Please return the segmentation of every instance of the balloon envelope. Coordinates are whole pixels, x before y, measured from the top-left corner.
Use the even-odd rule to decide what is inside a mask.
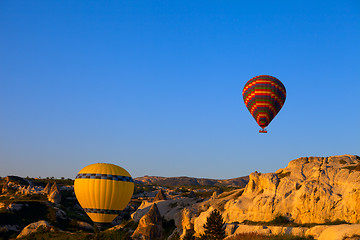
[[[280,80],[274,77],[267,75],[261,75],[255,77],[251,79],[246,83],[242,93],[244,102],[250,113],[254,118],[258,124],[263,129],[268,126],[273,119],[278,113],[284,104],[286,97],[286,91],[285,87]]]
[[[131,199],[134,189],[134,184],[131,175],[124,169],[114,164],[100,163],[92,164],[85,167],[78,173],[75,179],[74,186],[75,195],[81,206],[91,219],[96,223],[109,223],[124,209]]]

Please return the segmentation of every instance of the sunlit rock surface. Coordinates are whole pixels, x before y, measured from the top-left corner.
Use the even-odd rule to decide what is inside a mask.
[[[161,239],[163,235],[163,231],[162,220],[161,216],[156,204],[153,204],[149,211],[140,219],[138,226],[132,236],[133,239],[139,239],[150,240]]]
[[[291,220],[297,223],[323,223],[331,221],[342,220],[351,223],[356,223],[360,216],[360,171],[357,167],[360,162],[357,156],[347,155],[324,158],[320,157],[299,158],[290,162],[286,168],[280,169],[275,173],[265,173],[267,174],[254,173],[250,174],[249,182],[241,196],[226,203],[224,207],[223,216],[227,222],[241,222],[245,220],[258,221],[270,221],[278,215],[286,216]]]
[[[53,227],[47,222],[42,220],[42,221],[35,222],[30,224],[23,229],[17,237],[18,238],[22,238],[28,235],[36,232],[41,230],[42,231],[54,231],[54,227]]]
[[[177,228],[183,232],[193,226],[197,236],[203,232],[203,226],[206,222],[206,218],[214,208],[218,209],[222,214],[227,224],[236,223],[227,229],[227,234],[245,232],[254,228],[254,226],[240,226],[244,220],[259,222],[269,222],[280,216],[284,219],[297,223],[315,223],[320,224],[343,221],[350,223],[358,223],[360,216],[360,157],[352,155],[340,155],[342,156],[300,158],[290,162],[286,168],[280,169],[274,173],[261,173],[255,172],[249,175],[249,181],[244,190],[239,190],[233,192],[214,195],[206,201],[195,204],[184,210],[180,220],[176,221]],[[306,228],[296,228],[282,227],[279,222],[277,226],[270,226],[256,230],[256,232],[274,234],[283,233],[295,235],[305,235],[309,230],[319,237],[323,230],[330,226],[317,226],[314,230]]]

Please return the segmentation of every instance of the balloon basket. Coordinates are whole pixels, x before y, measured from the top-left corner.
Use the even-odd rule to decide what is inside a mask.
[[[265,129],[261,129],[263,130],[259,130],[259,133],[267,133],[267,130]]]

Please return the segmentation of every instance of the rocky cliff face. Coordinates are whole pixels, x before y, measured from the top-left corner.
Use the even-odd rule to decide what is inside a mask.
[[[285,216],[297,223],[324,223],[329,221],[342,220],[351,223],[356,223],[360,216],[360,161],[359,157],[350,155],[341,155],[343,156],[325,157],[317,157],[301,158],[291,161],[286,168],[280,169],[275,173],[259,174],[261,173],[252,173],[243,194],[239,198],[228,201],[225,206],[223,214],[227,222],[240,222],[244,220],[259,221],[270,221],[277,215]]]
[[[178,231],[182,236],[189,229],[194,228],[197,236],[204,231],[203,227],[207,217],[214,208],[218,209],[222,214],[227,225],[228,234],[245,232],[247,227],[239,224],[246,220],[258,222],[270,222],[280,215],[282,219],[287,219],[296,223],[315,223],[320,224],[328,222],[343,221],[350,223],[358,223],[360,218],[360,157],[352,155],[342,155],[329,157],[309,157],[301,158],[291,161],[288,166],[273,173],[261,173],[255,172],[250,174],[248,183],[245,188],[213,195],[210,199],[203,201],[195,201],[191,204],[175,204],[174,200],[163,200],[157,202],[161,215],[167,219],[174,219]],[[293,234],[304,235],[310,229],[276,226],[264,228],[261,233],[277,233],[284,232]],[[145,214],[153,203],[144,202],[132,217],[136,221]],[[187,198],[189,202],[191,198]]]
[[[358,223],[360,218],[360,157],[351,155],[341,155],[343,156],[301,158],[291,161],[286,168],[280,169],[274,173],[263,174],[255,172],[249,175],[249,182],[243,190],[236,190],[232,192],[215,195],[208,200],[193,205],[182,210],[181,214],[176,215],[175,222],[179,231],[183,233],[193,225],[196,235],[201,234],[207,217],[214,208],[220,210],[228,226],[237,225],[246,220],[258,222],[270,222],[280,215],[295,223],[323,223],[337,221],[345,221],[349,223]]]
[[[26,237],[28,235],[36,232],[41,230],[42,231],[55,231],[54,227],[53,227],[47,222],[42,220],[34,223],[32,223],[25,227],[17,237],[17,239]]]
[[[148,213],[147,213],[140,219],[139,224],[132,236],[133,239],[146,240],[157,239],[161,239],[163,234],[162,218],[156,204],[153,204]]]

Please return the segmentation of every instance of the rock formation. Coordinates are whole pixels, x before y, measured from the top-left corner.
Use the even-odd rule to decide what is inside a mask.
[[[153,204],[151,208],[147,214],[146,214],[140,219],[139,224],[132,236],[133,239],[150,240],[162,239],[163,233],[162,219],[159,211],[156,204]]]
[[[60,203],[62,198],[59,190],[57,186],[56,181],[51,187],[51,188],[48,195],[48,201],[52,202],[53,203],[58,204]]]
[[[50,189],[49,193],[56,191],[60,192],[59,191],[58,187],[56,183],[56,182],[54,182]]]
[[[244,190],[237,190],[232,193],[224,193],[183,210],[184,214],[180,215],[183,220],[176,221],[177,228],[182,232],[193,224],[195,232],[199,234],[203,231],[202,227],[212,207],[220,210],[227,224],[235,223],[228,232],[242,231],[245,227],[238,228],[240,223],[246,220],[258,222],[265,222],[274,220],[277,216],[298,223],[320,223],[332,222],[341,220],[350,223],[356,223],[360,217],[360,157],[351,155],[341,155],[343,156],[301,158],[291,161],[286,168],[280,169],[274,173],[267,173],[263,174],[255,172],[249,175],[249,181]],[[272,234],[280,229],[260,230],[264,232],[270,231]],[[306,232],[303,228],[299,229],[291,228],[295,231]],[[282,231],[291,231],[287,229]]]
[[[25,179],[21,177],[15,176],[8,176],[4,179],[9,185],[13,185],[24,186],[33,185],[33,182],[31,180]]]
[[[167,199],[163,191],[160,189],[154,199],[154,201],[164,200],[168,200]]]
[[[351,223],[356,223],[360,217],[360,171],[356,170],[360,163],[359,157],[349,155],[322,158],[320,157],[301,158],[291,161],[287,167],[283,169],[279,169],[276,173],[269,173],[265,174],[253,173],[250,176],[249,182],[241,196],[226,203],[223,216],[227,222],[240,222],[245,220],[258,221],[271,221],[278,215],[284,216],[297,223],[323,223],[331,221],[342,220]]]
[[[360,224],[355,224],[351,225],[341,224],[343,225],[330,226],[323,231],[320,235],[318,239],[321,240],[341,240],[349,238],[354,239],[359,239],[360,233]],[[358,238],[353,238],[351,237],[355,236]]]
[[[195,195],[194,191],[191,190],[188,196],[190,198],[196,198],[196,193]]]
[[[2,194],[3,194],[7,193],[9,188],[7,182],[4,182],[2,188]]]
[[[51,203],[59,204],[61,201],[61,195],[59,191],[52,191],[48,196],[48,201],[53,202]]]
[[[193,205],[195,204],[197,199],[191,198],[183,198],[179,199],[169,200],[157,201],[156,204],[158,209],[161,215],[165,220],[170,221],[168,220],[173,220],[177,221],[178,216],[184,208],[189,208]],[[146,214],[155,203],[153,202],[143,201],[142,203],[137,209],[131,216],[132,219],[137,222]]]
[[[50,183],[49,181],[43,190],[44,194],[47,194],[45,195],[49,194],[51,189]]]
[[[94,225],[88,224],[90,223],[80,221],[76,221],[78,228],[89,231],[92,231],[94,227],[92,226]]]
[[[18,238],[22,238],[28,235],[36,232],[40,230],[50,231],[54,231],[55,229],[50,224],[43,220],[41,221],[35,222],[30,224],[23,229],[17,237]]]

